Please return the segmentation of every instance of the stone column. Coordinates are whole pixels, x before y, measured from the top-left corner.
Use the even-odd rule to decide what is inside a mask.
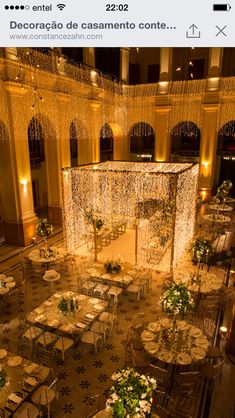
[[[127,85],[129,82],[129,58],[130,48],[120,48],[120,79],[126,83]]]
[[[172,48],[164,47],[162,48],[160,48],[160,82],[163,81],[161,82],[172,80]]]
[[[200,155],[200,167],[199,188],[211,194],[213,183],[213,179],[215,168],[215,164],[217,141],[217,122],[218,110],[219,106],[218,103],[208,104],[204,103],[203,108],[203,118],[201,138]]]
[[[95,48],[89,47],[91,48],[83,48],[83,63],[87,65],[95,68]]]
[[[35,217],[32,191],[31,174],[27,132],[27,127],[25,123],[25,114],[24,97],[27,92],[27,88],[22,89],[17,83],[11,82],[6,82],[5,86],[7,97],[7,109],[9,124],[9,137],[6,141],[2,141],[0,146],[1,152],[1,188],[3,212],[5,238],[7,243],[23,246],[29,245],[35,233],[35,229],[37,222],[37,217]]]
[[[91,123],[92,129],[92,133],[90,139],[89,137],[88,146],[88,150],[89,150],[88,154],[88,158],[89,162],[91,162],[95,163],[100,161],[100,149],[99,126],[98,121],[99,117],[99,113],[98,111],[101,105],[101,103],[97,100],[90,100],[90,105],[92,112],[92,125]]]
[[[9,48],[5,48],[6,58],[11,60],[16,61],[18,60],[17,53],[17,48],[13,47],[7,47]]]
[[[168,128],[168,123],[170,110],[170,106],[164,105],[160,106],[156,106],[154,109],[155,114],[154,123],[155,136],[155,140],[154,161],[169,161],[170,149],[170,134]]]

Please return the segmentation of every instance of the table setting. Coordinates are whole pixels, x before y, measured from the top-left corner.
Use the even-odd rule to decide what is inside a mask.
[[[67,255],[67,251],[63,248],[55,247],[51,247],[47,248],[43,247],[41,248],[32,250],[28,255],[28,257],[32,262],[43,263],[57,262],[62,260]]]
[[[227,223],[231,222],[231,220],[230,216],[228,216],[216,213],[214,214],[208,214],[204,215],[203,220],[215,223]]]
[[[221,212],[229,212],[233,211],[233,207],[226,204],[210,204],[209,207],[209,209],[214,211]]]
[[[13,289],[15,288],[16,284],[13,277],[9,276],[7,276],[4,274],[0,274],[0,296],[7,294]]]
[[[197,272],[182,273],[178,272],[174,274],[174,282],[179,285],[180,284],[184,285],[189,291],[197,293],[209,293],[220,290],[223,284],[223,277],[219,277],[218,275],[204,271],[200,271],[199,273]]]
[[[19,406],[35,389],[39,384],[43,382],[50,372],[49,368],[30,361],[18,355],[16,355],[2,348],[0,351],[0,408],[6,408],[10,415],[16,410]]]
[[[152,356],[164,362],[181,365],[188,365],[195,361],[200,361],[205,358],[207,349],[209,345],[209,342],[200,329],[183,320],[176,320],[176,322],[169,318],[162,318],[154,322],[150,322],[145,330],[141,333],[141,339],[145,350]]]
[[[96,266],[92,266],[91,268],[87,269],[87,272],[94,281],[100,281],[105,284],[114,284],[120,287],[126,287],[131,284],[136,274],[136,270],[132,269],[130,265],[126,264],[122,264],[119,260],[109,260],[104,263],[100,263],[100,265],[96,264]]]
[[[54,294],[30,313],[28,315],[26,319],[29,324],[33,325],[37,324],[37,327],[44,329],[45,327],[54,333],[60,335],[64,333],[75,338],[80,336],[81,332],[88,329],[91,323],[105,310],[107,303],[101,299],[97,298],[92,298],[86,295],[85,295],[70,291],[65,291],[63,292]]]

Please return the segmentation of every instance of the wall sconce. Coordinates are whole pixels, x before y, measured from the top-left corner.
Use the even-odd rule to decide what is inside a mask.
[[[20,182],[20,183],[23,187],[23,191],[26,192],[27,191],[27,187],[29,183],[26,179],[22,179]]]

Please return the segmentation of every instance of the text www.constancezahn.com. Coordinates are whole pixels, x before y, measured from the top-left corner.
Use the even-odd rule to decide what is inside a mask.
[[[75,33],[67,34],[54,34],[44,33],[42,34],[28,34],[30,35],[24,34],[11,34],[10,33],[9,38],[15,40],[21,40],[19,39],[26,40],[43,40],[47,39],[54,40],[59,39],[59,40],[63,39],[70,40],[74,40],[78,39],[83,40],[90,40],[103,39],[103,35],[101,34],[87,34],[87,35]]]

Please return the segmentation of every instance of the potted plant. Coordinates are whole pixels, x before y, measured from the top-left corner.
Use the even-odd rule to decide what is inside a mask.
[[[124,417],[135,418],[150,417],[153,400],[153,395],[157,385],[155,379],[145,375],[141,375],[132,368],[126,368],[117,372],[112,375],[112,379],[115,383],[111,388],[109,397],[106,403],[106,409],[109,413],[111,417],[118,418],[126,418]]]

